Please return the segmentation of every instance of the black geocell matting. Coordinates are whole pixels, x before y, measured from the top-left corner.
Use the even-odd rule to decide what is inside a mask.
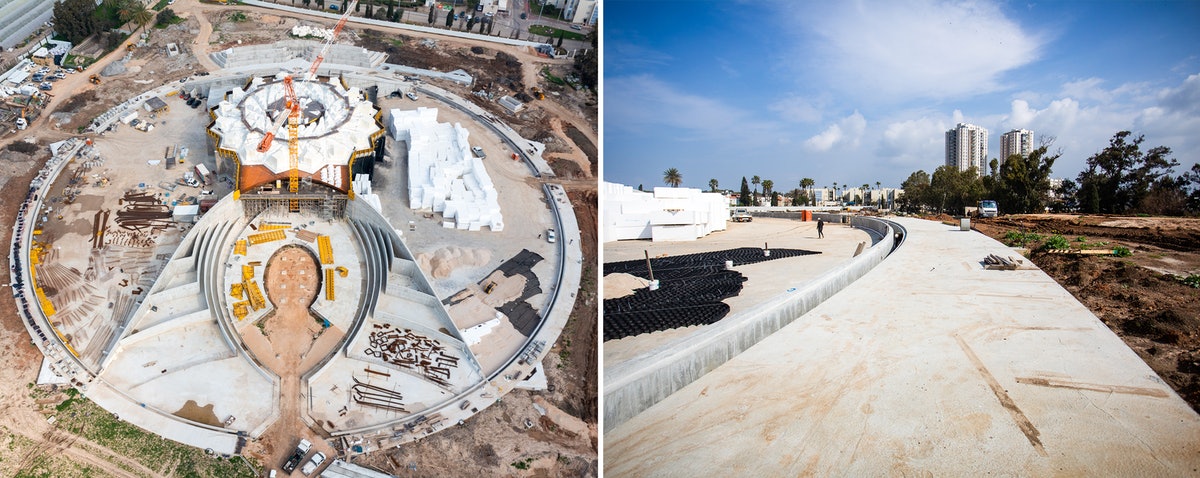
[[[729,306],[721,301],[739,294],[746,278],[736,271],[725,270],[725,262],[732,260],[735,266],[819,253],[815,251],[792,249],[771,249],[771,256],[764,256],[762,248],[739,248],[727,250],[651,259],[655,279],[660,281],[659,290],[640,289],[630,296],[604,300],[604,320],[603,335],[605,341],[686,326],[712,324],[722,319],[729,311]],[[604,264],[604,274],[623,273],[650,279],[645,259]]]

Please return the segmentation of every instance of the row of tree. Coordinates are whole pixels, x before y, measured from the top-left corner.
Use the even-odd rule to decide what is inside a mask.
[[[997,199],[1001,213],[1031,213],[1051,210],[1114,214],[1137,213],[1176,215],[1200,213],[1200,163],[1176,177],[1173,170],[1180,164],[1172,157],[1170,148],[1159,146],[1142,151],[1144,136],[1133,137],[1130,131],[1120,131],[1113,136],[1107,147],[1087,159],[1087,168],[1073,180],[1065,178],[1058,187],[1052,187],[1051,176],[1054,163],[1061,155],[1061,151],[1049,152],[1053,139],[1046,140],[1027,156],[1012,155],[1001,164],[995,158],[990,161],[988,174],[981,175],[974,167],[961,171],[954,167],[940,166],[931,175],[922,170],[913,173],[901,184],[904,194],[898,202],[900,209],[910,212],[959,213],[983,199]]]
[[[783,193],[776,191],[774,181],[755,175],[748,180],[743,176],[738,197],[738,206],[752,206],[763,205],[763,197],[768,198],[770,206],[778,206],[782,203],[785,196],[791,198],[791,204],[802,206],[816,204],[814,187],[816,183],[812,178],[804,178],[799,181],[799,187]],[[669,168],[664,172],[663,180],[668,186],[677,187],[683,182],[682,175],[677,168]],[[710,192],[721,192],[719,180],[713,178],[708,181]],[[853,204],[863,205],[863,200],[862,196],[857,196],[849,201]],[[862,184],[862,190],[870,190],[870,184]],[[875,182],[877,189],[881,187],[881,182]],[[758,185],[762,185],[762,194],[758,190]],[[834,182],[833,188],[837,189],[838,183]],[[847,183],[844,187],[850,187]]]
[[[131,22],[143,28],[155,20],[155,13],[139,0],[106,0],[98,6],[93,0],[65,0],[54,5],[53,12],[56,32],[75,45],[92,35],[115,29],[126,23]]]

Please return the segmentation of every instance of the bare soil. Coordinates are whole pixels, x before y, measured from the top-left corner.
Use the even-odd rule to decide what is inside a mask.
[[[975,229],[1003,242],[1009,231],[1030,232],[1044,236],[1061,235],[1072,244],[1094,249],[1110,249],[1118,245],[1129,248],[1133,254],[1128,257],[1060,254],[1038,251],[1039,243],[1027,244],[1031,248],[1030,259],[1069,291],[1117,334],[1156,372],[1196,410],[1200,412],[1200,309],[1195,306],[1200,300],[1200,289],[1185,283],[1182,279],[1200,273],[1200,219],[1186,218],[1056,215],[1016,215],[972,220]]]

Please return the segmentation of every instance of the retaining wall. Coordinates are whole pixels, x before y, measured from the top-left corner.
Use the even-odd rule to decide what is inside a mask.
[[[894,238],[891,225],[885,221],[868,217],[854,217],[851,224],[881,236],[880,240],[864,253],[829,271],[804,287],[775,298],[754,309],[723,319],[686,340],[651,351],[611,369],[604,371],[604,430],[608,431],[704,375],[806,313],[865,274],[881,262],[892,251]]]

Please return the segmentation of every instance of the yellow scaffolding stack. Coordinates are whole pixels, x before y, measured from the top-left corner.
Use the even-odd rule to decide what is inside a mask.
[[[244,319],[248,315],[249,311],[248,307],[251,303],[248,301],[241,301],[232,304],[233,312],[234,316],[240,321]]]
[[[234,254],[245,256],[247,252],[247,241],[244,239],[240,239],[235,242],[235,249]]]
[[[334,269],[325,269],[325,299],[331,301],[335,300],[334,279]]]
[[[326,265],[333,264],[333,253],[329,237],[322,235],[322,236],[317,237],[321,263]]]
[[[271,231],[248,235],[248,240],[250,245],[255,245],[275,241],[286,239],[285,230],[275,230]]]
[[[244,287],[242,283],[235,283],[231,285],[231,297],[240,300],[244,300]]]
[[[250,280],[254,278],[254,267],[249,265],[242,265],[242,275],[244,281]]]
[[[291,227],[291,223],[266,223],[264,222],[259,224],[258,231],[263,232],[267,232],[277,230],[282,230],[287,229]]]
[[[265,307],[265,299],[260,288],[256,281],[250,280],[252,281],[245,282],[244,288],[248,292],[250,305],[253,310],[258,310]]]

